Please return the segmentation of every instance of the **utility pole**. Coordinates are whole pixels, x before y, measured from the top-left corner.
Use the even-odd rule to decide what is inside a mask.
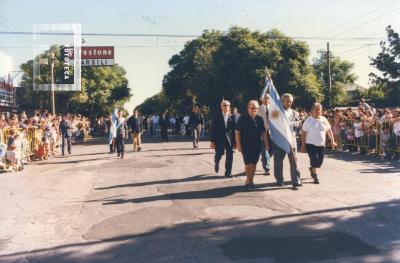
[[[328,77],[328,82],[329,98],[328,105],[330,109],[332,106],[332,86],[331,69],[330,53],[329,46],[329,42],[327,42],[327,50],[326,54],[327,54]]]
[[[52,114],[55,115],[55,95],[54,86],[55,82],[54,77],[54,69],[55,55],[53,50],[51,53],[50,60],[51,78],[51,85],[50,90],[51,104]]]

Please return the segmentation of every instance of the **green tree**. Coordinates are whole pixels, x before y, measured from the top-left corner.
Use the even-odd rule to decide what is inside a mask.
[[[309,51],[308,46],[303,42],[294,40],[275,29],[263,34],[257,31],[253,32],[245,28],[233,27],[228,32],[212,31],[204,31],[202,36],[186,43],[184,49],[170,59],[169,64],[172,70],[165,75],[162,88],[166,98],[170,105],[178,110],[193,104],[203,105],[216,110],[222,98],[229,99],[235,106],[244,107],[249,99],[258,99],[263,86],[266,73],[265,68],[269,69],[279,94],[290,92],[295,96],[295,103],[300,106],[309,106],[312,102],[323,99],[321,86],[316,77],[311,66],[308,61]]]
[[[372,83],[382,89],[385,97],[386,102],[386,106],[400,106],[400,38],[398,33],[394,31],[390,25],[386,28],[387,36],[387,41],[383,41],[380,43],[381,49],[380,53],[374,58],[372,58],[372,65],[382,73],[380,74],[370,73]]]
[[[354,67],[354,64],[348,61],[340,59],[339,57],[333,56],[331,58],[331,77],[332,85],[331,89],[332,99],[332,106],[344,106],[348,104],[350,99],[349,98],[345,86],[349,84],[354,84],[357,77],[352,71]],[[316,75],[320,83],[323,88],[325,97],[324,104],[329,106],[329,81],[327,60],[327,56],[326,52],[321,52],[319,57],[315,58],[313,62],[313,67]]]
[[[73,112],[85,114],[91,116],[110,113],[114,108],[121,108],[128,101],[131,96],[126,75],[126,71],[118,65],[103,67],[82,67],[81,76],[81,91],[55,92],[56,106],[56,112]],[[41,108],[50,109],[50,98],[49,92],[37,91],[33,90],[33,60],[30,60],[20,66],[23,73],[21,84],[22,88],[18,90],[17,100],[22,109],[39,109]],[[41,74],[38,78],[45,83],[50,83],[49,77],[49,67],[45,66],[41,68]],[[42,58],[48,58],[51,51],[55,53],[56,59],[60,54],[60,46],[52,46],[49,50],[38,56]],[[62,61],[55,59],[55,71],[60,70],[62,66]],[[59,80],[57,74],[55,77],[56,84]]]

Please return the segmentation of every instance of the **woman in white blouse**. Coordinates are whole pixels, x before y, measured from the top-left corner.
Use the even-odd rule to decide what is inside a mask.
[[[336,143],[333,134],[330,123],[322,114],[322,105],[319,103],[314,103],[311,110],[311,116],[307,118],[303,124],[302,129],[301,137],[302,141],[301,151],[308,153],[310,160],[310,170],[311,176],[314,180],[314,183],[319,184],[319,181],[317,173],[317,168],[320,168],[323,162],[324,157],[325,141],[326,135],[327,133],[332,143],[332,147],[336,147]]]

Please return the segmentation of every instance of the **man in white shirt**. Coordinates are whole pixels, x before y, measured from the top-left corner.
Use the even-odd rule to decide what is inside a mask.
[[[183,123],[185,127],[185,135],[189,137],[190,136],[189,127],[189,120],[190,118],[188,114],[186,114],[183,119]]]
[[[274,165],[274,175],[278,186],[284,186],[283,167],[283,161],[286,155],[287,154],[289,159],[290,166],[290,170],[292,185],[292,190],[298,190],[298,186],[302,186],[302,182],[300,178],[300,172],[298,168],[296,154],[296,141],[295,130],[300,129],[301,123],[298,112],[291,109],[293,101],[293,95],[286,93],[281,96],[282,104],[284,108],[285,114],[287,116],[292,132],[293,139],[292,142],[292,151],[288,154],[285,151],[273,143]]]
[[[158,113],[154,114],[152,118],[153,128],[153,132],[155,136],[159,136],[159,120],[160,118],[158,114],[156,114]]]
[[[308,117],[303,124],[301,137],[302,141],[301,151],[308,153],[310,160],[310,165],[309,169],[315,184],[319,184],[319,180],[318,178],[317,171],[321,166],[323,162],[324,158],[325,142],[327,133],[331,140],[332,146],[335,147],[336,145],[330,123],[322,114],[322,105],[319,103],[314,103],[312,107],[311,112],[312,116]]]
[[[269,139],[269,128],[268,113],[268,109],[269,99],[268,95],[265,95],[262,99],[261,104],[258,109],[257,115],[261,117],[263,119],[265,128]],[[272,147],[270,147],[268,151],[265,148],[263,144],[262,143],[261,154],[261,158],[262,166],[264,170],[264,174],[266,175],[270,175],[270,152],[272,155]]]

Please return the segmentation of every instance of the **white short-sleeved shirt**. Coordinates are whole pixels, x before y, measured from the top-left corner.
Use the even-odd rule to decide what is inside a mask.
[[[393,132],[396,136],[400,136],[400,121],[396,121],[393,125]]]
[[[330,123],[329,122],[326,118],[322,116],[318,119],[315,118],[311,116],[306,119],[304,123],[303,122],[302,130],[306,132],[306,143],[308,144],[312,144],[316,146],[325,146],[326,136],[326,131],[328,131],[331,127]]]
[[[360,122],[356,122],[358,123],[354,123],[353,126],[355,130],[355,137],[358,138],[363,136],[364,135],[362,127],[362,123]]]

